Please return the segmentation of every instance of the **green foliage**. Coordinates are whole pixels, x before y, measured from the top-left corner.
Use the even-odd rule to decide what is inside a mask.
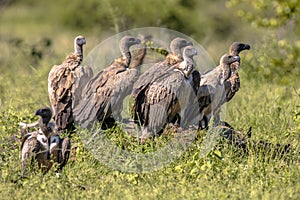
[[[296,0],[281,1],[259,0],[250,1],[236,0],[231,0],[227,2],[227,6],[238,10],[236,15],[249,22],[256,27],[260,27],[264,33],[253,48],[253,54],[247,58],[251,59],[249,63],[250,67],[247,69],[247,73],[251,76],[259,76],[270,81],[279,83],[287,84],[289,78],[288,75],[293,75],[296,77],[300,77],[300,71],[298,66],[299,60],[300,41],[298,36],[300,32],[300,13],[299,15],[300,2]]]
[[[47,82],[43,81],[46,80],[49,72],[50,66],[54,65],[56,57],[53,53],[52,44],[52,40],[48,38],[42,38],[36,41],[29,42],[17,37],[5,37],[0,39],[3,49],[2,53],[3,57],[0,58],[0,68],[2,72],[0,76],[1,83],[0,88],[0,109],[6,105],[8,106],[13,105],[16,107],[22,108],[30,107],[40,101],[40,106],[47,105],[47,100],[43,97],[47,96]],[[45,95],[39,97],[34,95],[42,90]],[[18,81],[23,82],[19,87],[15,87]],[[22,100],[24,96],[28,96],[27,101]]]
[[[226,3],[230,7],[241,7],[245,8],[245,4],[247,7],[247,9],[239,9],[237,13],[241,17],[253,23],[258,26],[270,28],[269,27],[275,28],[285,25],[291,21],[297,25],[299,33],[300,13],[300,2],[297,0],[288,0],[284,1],[278,0],[273,1],[269,0],[255,0],[251,1],[235,0],[231,0]]]
[[[266,80],[278,84],[290,84],[294,85],[297,81],[297,79],[300,75],[300,70],[298,66],[300,62],[299,54],[300,52],[300,40],[296,40],[291,44],[289,40],[285,38],[281,39],[278,39],[275,34],[271,34],[263,39],[262,39],[261,43],[253,46],[252,50],[245,55],[245,60],[241,66],[246,66],[242,70],[246,73],[248,78],[259,77],[262,82]]]
[[[273,154],[275,146],[268,150],[251,148],[248,155],[242,150],[223,141],[216,145],[214,149],[206,154],[202,154],[202,141],[201,137],[197,140],[183,153],[181,157],[172,163],[154,172],[144,174],[120,172],[112,169],[95,159],[82,143],[79,136],[80,132],[72,136],[72,145],[76,150],[76,156],[72,150],[72,156],[59,178],[55,176],[54,168],[45,175],[34,167],[25,179],[20,179],[20,151],[17,145],[13,147],[10,143],[10,135],[18,129],[17,122],[22,121],[31,122],[37,119],[31,117],[31,111],[18,112],[12,107],[1,113],[0,118],[1,125],[0,134],[0,160],[1,175],[0,184],[1,193],[9,198],[62,198],[74,199],[83,198],[107,198],[111,199],[122,198],[141,198],[150,199],[157,198],[192,199],[196,198],[215,199],[229,198],[234,199],[244,198],[251,199],[274,197],[279,195],[283,198],[297,199],[300,191],[299,178],[299,97],[294,90],[283,86],[271,85],[253,81],[242,81],[242,86],[248,84],[252,87],[244,87],[227,107],[226,121],[230,122],[237,129],[247,130],[249,126],[253,127],[252,140],[267,140],[272,143],[291,144],[292,152],[282,157]],[[147,141],[142,145],[129,135],[117,128],[106,133],[106,137],[118,147],[133,152],[144,152],[155,151],[159,145],[163,146],[172,137],[172,133]],[[207,134],[203,131],[198,136]]]

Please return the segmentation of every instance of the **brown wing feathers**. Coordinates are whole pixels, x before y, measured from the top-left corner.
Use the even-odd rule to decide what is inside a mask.
[[[57,65],[52,68],[49,74],[48,81],[48,90],[49,94],[50,102],[53,112],[53,116],[56,126],[57,130],[62,131],[68,130],[72,130],[74,125],[73,109],[71,108],[78,102],[73,102],[81,96],[81,89],[92,76],[92,71],[86,66],[82,67],[81,63],[83,55],[83,51],[82,46],[86,43],[85,38],[81,36],[77,36],[74,41],[74,53],[68,55],[61,65]]]
[[[119,112],[120,104],[122,104],[123,98],[128,95],[128,89],[132,87],[132,82],[134,79],[137,65],[136,62],[134,68],[130,68],[131,59],[132,57],[129,48],[133,45],[139,44],[142,42],[138,39],[130,36],[124,36],[120,41],[119,46],[123,57],[115,60],[111,65],[100,72],[92,79],[90,81],[85,89],[84,93],[87,97],[81,102],[77,108],[75,108],[74,115],[76,120],[81,126],[86,128],[91,126],[96,120],[102,122],[105,118],[109,118],[113,112],[112,108],[117,108],[117,113]]]

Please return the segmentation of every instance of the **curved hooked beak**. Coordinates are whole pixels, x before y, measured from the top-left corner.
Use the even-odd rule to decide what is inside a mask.
[[[235,59],[233,60],[240,62],[240,58],[241,57],[237,56],[232,57]]]
[[[193,55],[198,55],[197,51],[194,47],[193,50]]]
[[[250,48],[251,48],[249,44],[245,44],[244,49],[246,50],[250,50]]]
[[[86,40],[84,38],[83,40],[83,44],[86,44]]]
[[[38,109],[35,113],[35,115],[41,115],[42,112],[41,109]]]

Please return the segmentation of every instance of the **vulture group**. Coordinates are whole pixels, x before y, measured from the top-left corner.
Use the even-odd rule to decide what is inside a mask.
[[[221,56],[218,66],[207,72],[201,74],[194,59],[197,55],[197,51],[192,42],[184,38],[176,37],[170,41],[168,53],[154,63],[149,63],[146,59],[148,52],[152,50],[147,44],[152,37],[143,36],[139,38],[134,36],[126,35],[119,40],[119,56],[113,60],[99,72],[93,72],[92,67],[83,65],[83,47],[86,43],[84,36],[77,36],[74,41],[74,52],[68,55],[60,65],[54,65],[49,72],[48,81],[48,91],[50,106],[40,108],[35,114],[41,117],[39,122],[30,124],[20,123],[22,130],[21,150],[22,158],[21,166],[23,174],[34,159],[38,167],[46,173],[55,163],[57,166],[56,170],[58,174],[67,163],[71,152],[71,144],[70,139],[78,127],[89,129],[95,128],[106,129],[118,126],[118,122],[122,119],[123,104],[126,97],[130,98],[130,120],[138,127],[141,134],[137,134],[137,140],[143,142],[148,138],[159,136],[167,125],[172,125],[178,132],[189,128],[192,123],[196,123],[199,129],[209,129],[209,123],[213,117],[214,121],[212,126],[216,126],[221,123],[219,115],[222,105],[231,100],[240,87],[240,80],[238,72],[240,68],[240,60],[239,53],[244,50],[249,50],[251,45],[235,42],[229,47],[229,52]],[[146,69],[142,68],[147,65]]]

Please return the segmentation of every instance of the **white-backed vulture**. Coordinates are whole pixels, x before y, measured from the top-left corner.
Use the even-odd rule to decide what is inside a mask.
[[[116,116],[120,116],[120,112],[122,111],[123,101],[126,96],[129,95],[132,89],[132,86],[139,72],[138,65],[133,66],[134,68],[131,67],[131,63],[132,57],[130,50],[129,50],[131,46],[141,43],[140,39],[130,36],[124,36],[119,43],[119,47],[123,57],[117,59],[110,65],[106,68],[101,71],[92,78],[88,83],[83,92],[83,97],[81,101],[74,110],[74,114],[75,120],[81,127],[86,128],[91,128],[94,122],[98,121],[103,122],[104,126],[101,127],[107,128],[105,124],[110,123],[105,120],[113,121]],[[107,125],[109,128],[112,125]]]
[[[90,67],[86,66],[80,66],[83,58],[83,50],[82,46],[87,43],[83,36],[77,36],[74,41],[74,46],[75,52],[67,56],[61,65],[57,65],[53,66],[49,74],[48,79],[48,90],[50,102],[53,112],[53,116],[57,131],[72,130],[74,126],[73,121],[74,123],[73,111],[72,107],[77,104],[73,101],[78,101],[81,96],[81,89],[87,82],[91,78],[93,73]]]
[[[140,110],[141,108],[139,107],[144,100],[143,98],[145,95],[146,88],[148,88],[151,83],[158,77],[160,76],[168,70],[173,66],[181,62],[182,62],[182,48],[193,45],[192,42],[188,41],[185,39],[177,37],[171,41],[170,46],[171,53],[168,54],[166,58],[162,61],[157,63],[151,67],[142,74],[139,76],[138,80],[134,83],[132,93],[131,95],[134,101],[134,105],[132,111],[132,113],[134,120],[140,120],[141,118],[142,117],[138,116],[136,110]]]
[[[40,129],[39,130],[28,133],[22,136],[21,142],[22,166],[22,173],[24,173],[26,169],[26,168],[31,161],[36,160],[38,164],[38,167],[42,169],[45,173],[46,172],[52,167],[50,160],[48,159],[49,155],[49,150],[48,137],[52,134],[53,128],[54,127],[49,126],[49,121],[51,120],[52,114],[51,110],[49,108],[45,107],[40,109],[36,111],[36,115],[42,116],[39,122]]]
[[[62,138],[57,134],[54,133],[54,125],[48,122],[51,120],[52,113],[50,108],[45,107],[36,111],[36,115],[40,115],[41,116],[41,120],[39,122],[40,130],[48,139],[48,147],[50,155],[50,157],[46,158],[52,160],[49,162],[54,163],[52,162],[59,164],[57,171],[57,172],[61,172],[62,168],[66,165],[69,158],[70,153],[71,149],[71,145],[70,141],[68,137],[64,138]]]
[[[203,119],[201,121],[200,127],[206,127],[209,121],[213,114],[217,112],[222,102],[226,95],[224,84],[231,76],[231,72],[230,65],[235,62],[239,62],[240,59],[239,56],[234,56],[226,54],[221,57],[219,66],[218,66],[212,70],[205,74],[201,75],[200,86],[197,95],[199,106],[200,116],[203,116]],[[219,119],[216,119],[217,124]]]
[[[39,123],[39,130],[25,134],[22,138],[21,144],[22,162],[22,172],[24,173],[30,161],[36,160],[39,168],[43,170],[44,173],[48,171],[52,167],[55,162],[59,164],[57,172],[60,172],[61,170],[66,164],[68,160],[71,149],[71,144],[68,138],[61,139],[59,135],[54,133],[54,125],[50,122],[52,115],[51,109],[47,107],[44,107],[38,110],[37,110],[35,114],[41,116]]]
[[[146,88],[145,95],[143,98],[144,102],[138,102],[141,104],[139,107],[135,106],[135,108],[141,108],[135,111],[139,117],[140,115],[140,121],[144,128],[142,136],[142,140],[150,136],[153,136],[161,131],[168,122],[173,122],[175,118],[184,118],[183,114],[189,102],[191,95],[194,91],[191,84],[192,79],[191,75],[194,69],[194,62],[193,58],[197,53],[196,49],[190,46],[184,48],[183,53],[183,61],[173,66],[173,70],[169,70],[162,74],[158,77]]]

